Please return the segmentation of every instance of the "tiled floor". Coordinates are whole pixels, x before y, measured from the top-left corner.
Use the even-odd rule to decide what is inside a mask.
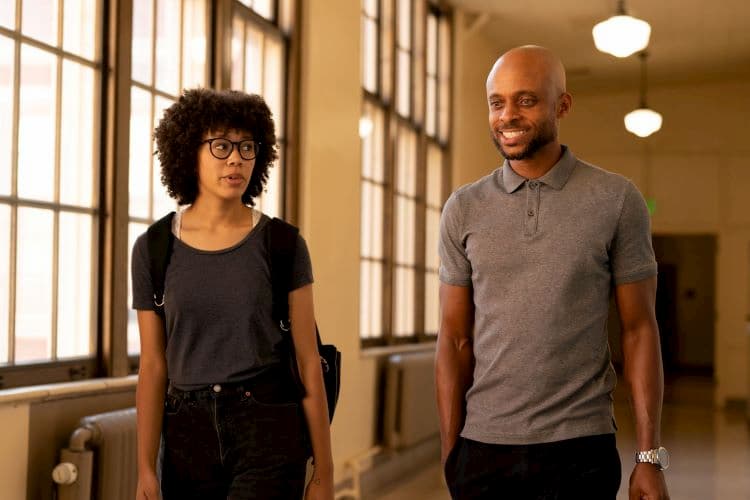
[[[672,464],[666,475],[671,498],[675,500],[750,500],[750,426],[743,413],[737,410],[717,410],[712,407],[713,389],[711,379],[696,377],[683,377],[666,385],[662,426],[662,443],[669,448],[672,458]],[[392,486],[377,496],[377,500],[448,500],[449,496],[444,486],[439,466],[436,464],[425,469],[406,482]],[[625,394],[621,388],[616,391],[616,415],[619,427],[618,444],[623,464],[623,479],[617,500],[627,500],[627,487],[629,475],[632,469],[632,454],[635,448],[632,422]]]

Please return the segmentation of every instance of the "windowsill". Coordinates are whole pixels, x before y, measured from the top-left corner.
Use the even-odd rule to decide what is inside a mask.
[[[396,345],[377,347],[369,347],[361,349],[361,356],[366,358],[375,357],[383,357],[395,354],[400,354],[416,352],[427,352],[434,351],[436,346],[436,341],[429,341],[417,343]]]
[[[0,390],[0,406],[7,405],[64,399],[95,393],[110,393],[127,391],[133,389],[137,382],[137,375],[133,375],[125,377],[92,379],[80,381],[33,386]]]

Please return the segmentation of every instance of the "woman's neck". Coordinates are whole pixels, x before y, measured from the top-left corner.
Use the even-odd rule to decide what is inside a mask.
[[[251,210],[239,200],[221,200],[207,199],[199,196],[191,206],[185,211],[193,226],[201,226],[209,228],[214,228],[240,225],[244,225]]]

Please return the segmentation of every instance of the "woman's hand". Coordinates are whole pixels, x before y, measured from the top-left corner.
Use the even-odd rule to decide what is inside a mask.
[[[159,483],[155,473],[151,472],[147,473],[139,474],[136,492],[136,500],[160,500],[161,496]]]
[[[305,493],[305,500],[333,500],[334,496],[334,492],[332,474],[324,475],[329,477],[322,477],[314,470],[312,478],[308,484]]]

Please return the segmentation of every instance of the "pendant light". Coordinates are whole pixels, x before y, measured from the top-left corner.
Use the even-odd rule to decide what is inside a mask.
[[[662,115],[654,110],[648,108],[646,102],[647,84],[646,63],[647,53],[644,51],[639,54],[641,61],[640,107],[629,113],[624,117],[625,128],[630,132],[640,137],[644,138],[652,134],[660,129],[662,124]]]
[[[649,42],[651,28],[648,22],[626,15],[624,0],[618,0],[617,14],[595,25],[592,31],[595,45],[598,50],[622,58],[627,57],[646,48]]]

